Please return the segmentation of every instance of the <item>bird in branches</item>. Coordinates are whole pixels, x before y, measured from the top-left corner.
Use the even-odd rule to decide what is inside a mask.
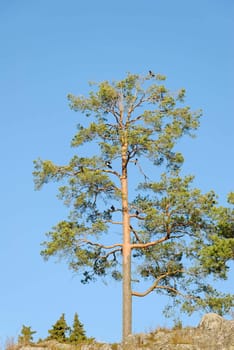
[[[110,209],[112,210],[110,211],[115,211],[115,209],[114,205],[111,205]]]
[[[150,70],[149,69],[149,74],[151,77],[155,77],[155,74]]]
[[[112,169],[111,162],[110,161],[106,161],[105,164],[109,169]]]

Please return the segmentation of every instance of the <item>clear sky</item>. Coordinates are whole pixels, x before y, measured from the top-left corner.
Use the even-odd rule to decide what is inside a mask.
[[[227,193],[234,189],[233,141],[234,119],[234,4],[233,0],[144,0],[85,0],[0,0],[0,150],[1,166],[0,181],[1,199],[0,203],[1,223],[0,267],[1,288],[0,296],[0,345],[3,349],[7,336],[17,338],[23,324],[37,331],[36,338],[47,336],[47,331],[64,312],[70,325],[76,311],[84,325],[88,335],[104,341],[119,341],[121,337],[121,284],[112,283],[107,286],[101,282],[84,286],[79,281],[63,263],[55,264],[53,260],[45,263],[40,255],[40,244],[45,238],[44,233],[65,216],[65,208],[56,198],[55,187],[47,185],[41,192],[35,192],[32,178],[33,160],[39,157],[61,163],[68,161],[70,153],[70,140],[74,133],[78,115],[69,109],[66,97],[68,93],[81,94],[88,92],[88,81],[122,79],[127,72],[138,73],[147,73],[149,69],[167,75],[168,79],[167,86],[173,88],[185,87],[187,91],[187,103],[194,109],[202,108],[205,114],[195,140],[191,139],[181,143],[186,162],[185,171],[196,175],[196,185],[206,191],[213,188],[219,195],[222,203]],[[134,300],[133,309],[134,317],[133,332],[147,331],[159,326],[171,325],[161,312],[164,301],[154,294],[142,299]],[[219,284],[221,289],[233,292],[234,278],[232,273],[228,282]],[[184,320],[187,324],[196,325],[200,317],[196,316]]]

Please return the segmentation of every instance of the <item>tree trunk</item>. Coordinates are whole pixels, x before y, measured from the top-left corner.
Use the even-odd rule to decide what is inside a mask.
[[[131,283],[131,248],[130,241],[129,226],[129,222],[128,217],[124,217],[123,232],[123,268],[123,324],[123,342],[130,333],[131,335],[132,329],[132,306]]]
[[[132,301],[131,278],[131,252],[130,229],[129,215],[128,202],[128,190],[127,167],[126,150],[127,148],[126,143],[123,147],[122,160],[122,177],[121,181],[122,193],[122,200],[123,222],[123,243],[122,260],[123,278],[123,298],[122,302],[123,308],[123,313],[122,317],[123,323],[123,332],[122,334],[124,343],[126,339],[132,332]]]

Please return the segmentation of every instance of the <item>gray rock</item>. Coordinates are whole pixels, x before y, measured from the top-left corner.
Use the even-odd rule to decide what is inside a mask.
[[[204,315],[201,320],[199,324],[199,327],[204,330],[219,331],[222,329],[225,321],[222,317],[214,313],[209,313],[205,315]]]

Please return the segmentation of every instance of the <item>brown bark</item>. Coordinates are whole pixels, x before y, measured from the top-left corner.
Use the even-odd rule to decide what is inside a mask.
[[[128,161],[127,154],[128,147],[126,133],[122,140],[122,174],[121,179],[122,201],[123,229],[123,238],[122,255],[123,263],[122,261],[123,283],[122,289],[123,319],[123,329],[122,334],[124,343],[126,339],[132,332],[132,301],[131,278],[131,252],[130,229],[130,224],[128,202],[128,188],[127,165]]]
[[[132,302],[131,279],[131,244],[130,240],[129,219],[128,211],[127,190],[127,178],[122,178],[123,192],[123,196],[122,200],[123,208],[123,263],[123,342],[127,336],[131,334],[132,330]]]

